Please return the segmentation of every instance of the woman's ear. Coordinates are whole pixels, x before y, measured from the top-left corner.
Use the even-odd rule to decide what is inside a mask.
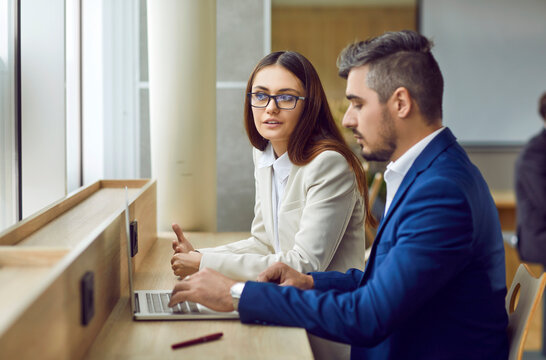
[[[392,108],[395,114],[400,118],[406,118],[411,112],[413,104],[411,96],[408,90],[404,87],[398,87],[393,93],[391,97],[392,103]]]

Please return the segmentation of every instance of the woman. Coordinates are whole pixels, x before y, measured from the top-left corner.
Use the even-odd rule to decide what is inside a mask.
[[[344,271],[350,268],[363,268],[365,247],[363,228],[364,213],[368,223],[374,222],[367,208],[368,201],[364,170],[359,160],[347,146],[333,119],[318,75],[310,62],[297,52],[273,52],[259,62],[248,80],[244,114],[245,127],[254,151],[256,191],[255,215],[252,225],[250,238],[219,247],[195,250],[178,225],[172,224],[178,240],[173,241],[174,254],[171,263],[175,275],[185,276],[206,267],[216,270],[231,278],[241,280],[255,280],[258,274],[274,262],[281,261],[302,272],[333,270]]]

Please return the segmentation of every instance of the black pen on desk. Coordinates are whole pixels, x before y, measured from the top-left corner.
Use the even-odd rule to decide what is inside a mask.
[[[171,349],[175,349],[192,345],[211,341],[216,340],[223,336],[223,332],[219,332],[217,333],[216,333],[200,337],[171,345]]]

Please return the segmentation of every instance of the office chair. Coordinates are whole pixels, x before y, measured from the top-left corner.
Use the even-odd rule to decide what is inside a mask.
[[[538,278],[534,277],[526,264],[520,264],[518,268],[513,281],[505,299],[505,306],[508,313],[509,321],[507,331],[509,343],[509,360],[521,360],[523,352],[523,346],[527,336],[530,319],[538,306],[546,284],[546,274],[544,273]]]

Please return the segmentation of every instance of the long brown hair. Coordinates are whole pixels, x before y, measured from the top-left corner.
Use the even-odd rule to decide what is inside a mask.
[[[376,226],[377,222],[370,212],[368,194],[365,171],[360,160],[349,148],[335,123],[326,98],[319,76],[311,63],[302,55],[296,52],[288,51],[281,51],[271,53],[262,59],[256,66],[250,76],[247,84],[246,93],[250,93],[253,85],[255,75],[262,69],[271,65],[278,64],[294,74],[301,82],[306,92],[306,98],[301,116],[289,138],[287,150],[291,162],[299,166],[305,165],[312,161],[317,155],[324,151],[330,150],[338,152],[345,158],[355,174],[358,188],[364,199],[366,214],[365,222],[369,225]],[[253,115],[248,96],[245,96],[244,119],[246,132],[252,145],[263,152],[269,141],[260,135],[255,126]]]

